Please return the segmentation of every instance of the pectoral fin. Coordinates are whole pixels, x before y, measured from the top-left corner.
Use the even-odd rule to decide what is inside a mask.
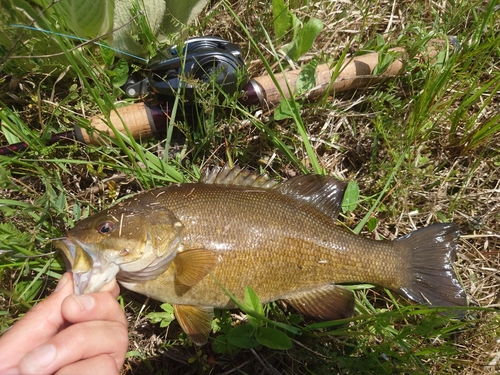
[[[201,248],[203,249],[190,249],[179,252],[173,261],[175,269],[175,277],[177,282],[187,286],[193,286],[204,278],[220,261],[219,255],[214,252]]]
[[[329,285],[313,291],[305,292],[294,298],[284,299],[285,302],[293,307],[298,311],[304,315],[321,320],[335,320],[349,317],[353,315],[354,311],[354,297],[353,292],[341,286],[335,285]]]
[[[184,332],[187,334],[191,341],[197,345],[204,345],[207,341],[211,330],[211,326],[214,316],[213,307],[204,307],[188,305],[174,305],[174,314]]]

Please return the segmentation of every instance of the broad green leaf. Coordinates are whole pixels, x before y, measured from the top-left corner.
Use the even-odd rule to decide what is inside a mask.
[[[378,222],[377,218],[373,217],[371,217],[367,222],[367,227],[370,232],[374,230],[377,226]]]
[[[296,82],[295,93],[298,95],[302,94],[312,89],[316,86],[316,71],[318,64],[318,60],[314,60],[309,63],[303,66],[299,74]]]
[[[226,336],[229,343],[237,347],[246,349],[255,348],[258,344],[257,340],[253,336],[254,332],[254,328],[249,324],[245,324],[236,327],[229,332]]]
[[[214,340],[212,343],[212,346],[215,352],[218,353],[222,354],[229,353],[233,353],[238,352],[239,348],[229,342],[226,335],[218,335]]]
[[[157,43],[163,43],[174,44],[180,35],[184,30],[204,8],[209,0],[145,0],[141,1],[119,0],[115,0],[114,28],[117,29],[121,26],[126,25],[113,33],[112,46],[122,51],[142,57],[146,57],[148,53],[148,41],[144,40],[144,34],[151,34],[155,36]],[[129,23],[132,17],[143,17],[142,21]],[[150,29],[143,32],[137,25],[140,24]]]
[[[272,328],[266,327],[261,327],[256,333],[255,337],[258,343],[272,349],[285,350],[292,348],[292,342],[290,338],[283,332]]]
[[[187,26],[193,21],[204,8],[208,2],[208,0],[185,0],[181,1],[177,0],[165,0],[167,10],[161,28],[162,33],[167,36],[170,34],[177,34],[181,31],[181,26]]]
[[[313,18],[309,20],[299,32],[297,39],[298,50],[297,53],[298,54],[297,59],[304,54],[310,50],[316,38],[323,29],[323,23],[318,19]]]
[[[147,315],[147,318],[153,323],[160,323],[160,327],[163,328],[168,326],[175,318],[173,308],[170,304],[166,303],[165,303],[160,306],[164,311],[162,312],[152,312]]]
[[[123,86],[126,82],[128,78],[129,69],[128,64],[124,59],[120,59],[116,65],[112,72],[114,73],[111,77],[111,81],[114,87],[118,88],[119,87]]]
[[[170,313],[173,314],[174,312],[173,306],[172,305],[167,303],[163,303],[160,307],[162,307],[160,308],[166,312],[166,313]]]
[[[260,299],[253,289],[247,286],[245,290],[244,298],[244,302],[246,306],[247,306],[260,315],[264,315],[264,310]],[[250,324],[255,328],[261,327],[264,324],[262,320],[251,316],[247,314],[247,318]]]
[[[279,42],[287,32],[291,29],[292,25],[292,19],[291,14],[286,5],[285,5],[283,0],[273,0],[272,5],[273,9],[274,29],[276,38]]]
[[[73,206],[73,220],[76,221],[80,220],[82,217],[82,212],[81,208],[77,202],[75,201],[74,205]]]
[[[378,57],[378,62],[373,71],[373,74],[376,75],[382,74],[387,70],[389,66],[393,63],[399,58],[401,57],[401,52],[387,51],[385,52],[379,52]]]
[[[300,29],[296,38],[282,48],[288,56],[294,60],[298,60],[300,56],[301,56],[310,50],[316,38],[323,29],[323,24],[319,19],[312,18]]]
[[[113,16],[114,0],[65,0],[56,2],[55,1],[54,8],[60,22],[64,23],[69,30],[74,32],[79,36],[88,38],[92,38],[106,33],[113,28]]]
[[[106,34],[114,30],[112,34],[106,36],[106,42],[115,49],[140,57],[147,57],[152,42],[174,44],[186,28],[204,8],[209,0],[186,0],[182,1],[174,0],[65,0],[52,2],[48,0],[39,0],[43,6],[53,10],[53,16],[66,27],[67,31],[80,37],[91,38]]]
[[[285,119],[294,118],[293,113],[290,107],[290,102],[286,99],[282,99],[282,100],[278,106],[275,110],[274,115],[274,119],[278,121]],[[296,101],[294,105],[299,106],[299,102],[298,104]]]
[[[359,197],[359,187],[356,182],[351,180],[352,181],[349,181],[348,185],[344,194],[344,197],[342,203],[342,212],[346,213],[347,212],[353,212],[357,205]]]
[[[387,44],[385,39],[384,38],[381,34],[377,34],[376,38],[377,44],[377,46],[382,47],[386,46],[386,44]]]
[[[106,42],[102,41],[99,46],[100,46],[100,51],[101,57],[103,60],[106,66],[110,66],[114,64],[115,51],[109,47],[109,46]]]

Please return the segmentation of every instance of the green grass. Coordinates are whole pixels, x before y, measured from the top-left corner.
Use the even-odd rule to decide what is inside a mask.
[[[410,52],[405,74],[374,87],[307,102],[300,96],[286,101],[289,118],[277,117],[273,108],[257,112],[241,107],[234,98],[227,98],[220,112],[214,96],[201,94],[198,122],[170,121],[186,136],[186,142],[149,140],[140,142],[119,133],[99,147],[74,143],[46,145],[51,133],[69,130],[75,125],[86,126],[86,118],[131,103],[114,84],[97,46],[74,47],[76,42],[62,36],[8,27],[13,23],[29,24],[28,14],[47,30],[55,30],[52,17],[32,11],[21,12],[6,0],[5,5],[13,10],[0,16],[0,135],[1,145],[25,140],[31,146],[26,152],[0,157],[0,324],[3,332],[28,309],[51,292],[65,268],[63,258],[51,247],[51,239],[62,236],[75,222],[138,191],[170,183],[196,180],[205,167],[223,162],[240,163],[280,179],[307,172],[326,173],[357,182],[360,194],[356,207],[343,215],[341,223],[363,236],[393,238],[429,223],[454,220],[463,233],[456,267],[474,307],[462,322],[366,285],[356,287],[356,316],[341,322],[314,323],[275,303],[264,306],[267,318],[298,329],[300,334],[288,334],[295,345],[287,351],[272,350],[263,346],[245,350],[223,345],[214,338],[227,334],[237,324],[239,311],[220,312],[218,327],[209,344],[199,349],[188,342],[175,321],[166,330],[146,319],[148,313],[161,311],[160,303],[124,290],[121,298],[130,323],[131,346],[124,374],[238,373],[303,374],[483,374],[500,372],[495,360],[499,355],[500,320],[496,314],[499,266],[500,200],[499,196],[500,136],[500,23],[497,2],[409,3],[402,4],[382,1],[328,2],[296,2],[288,9],[300,19],[319,18],[325,26],[311,49],[297,64],[343,61],[353,55],[402,45]],[[290,68],[280,54],[274,31],[272,12],[263,12],[261,3],[236,1],[214,3],[191,29],[191,35],[219,35],[241,45],[251,76],[279,73]],[[456,35],[462,49],[429,63],[415,58],[430,39]],[[283,35],[282,44],[290,42],[293,32]],[[181,112],[183,100],[178,98],[176,110]]]

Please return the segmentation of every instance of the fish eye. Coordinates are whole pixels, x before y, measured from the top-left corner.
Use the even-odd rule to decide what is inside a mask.
[[[105,222],[97,226],[97,229],[98,233],[103,234],[109,233],[113,228],[114,227],[114,223],[112,222]]]

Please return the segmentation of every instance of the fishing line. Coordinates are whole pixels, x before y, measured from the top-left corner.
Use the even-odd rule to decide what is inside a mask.
[[[29,26],[20,24],[11,24],[10,27],[27,29],[30,30],[44,33],[50,35],[55,35],[68,38],[69,39],[77,40],[84,43],[89,43],[92,41],[89,39],[87,39],[68,34],[61,33]],[[96,41],[92,43],[94,43],[100,47],[109,49],[113,51],[141,61],[147,64],[148,60],[132,54],[112,47],[106,44]]]

